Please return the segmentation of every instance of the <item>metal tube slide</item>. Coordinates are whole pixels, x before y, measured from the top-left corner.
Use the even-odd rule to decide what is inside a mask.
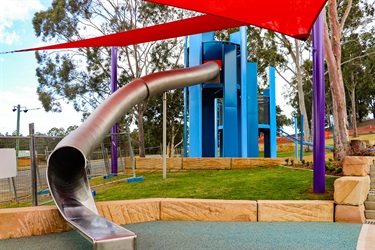
[[[136,235],[129,231],[101,217],[98,212],[90,188],[86,172],[86,160],[88,155],[97,147],[114,124],[129,110],[136,104],[146,99],[150,96],[162,93],[168,90],[185,87],[214,79],[220,72],[219,66],[213,62],[209,62],[202,65],[189,68],[179,69],[151,74],[132,81],[114,93],[97,108],[82,125],[63,139],[56,147],[49,157],[47,167],[47,180],[51,195],[60,212],[70,225],[93,243],[95,249],[134,249]]]

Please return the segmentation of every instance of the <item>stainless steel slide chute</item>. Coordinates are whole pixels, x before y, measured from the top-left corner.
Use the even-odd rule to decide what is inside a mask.
[[[129,110],[136,104],[153,95],[162,93],[168,90],[185,87],[212,80],[219,74],[219,66],[212,61],[199,66],[154,73],[132,81],[114,93],[97,108],[82,125],[63,139],[56,147],[48,159],[47,174],[47,180],[51,194],[60,212],[70,225],[93,243],[94,249],[136,249],[136,235],[122,227],[105,219],[99,215],[90,188],[86,171],[86,161],[91,152],[98,146],[114,124]]]

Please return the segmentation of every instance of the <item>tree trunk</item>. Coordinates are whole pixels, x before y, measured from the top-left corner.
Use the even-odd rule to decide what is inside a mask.
[[[325,23],[324,36],[325,56],[328,68],[329,77],[332,96],[334,124],[335,127],[334,132],[334,159],[337,161],[342,161],[346,155],[346,153],[348,146],[349,136],[347,126],[347,116],[345,92],[342,75],[341,66],[341,46],[340,42],[341,34],[341,28],[345,20],[344,16],[341,26],[338,21],[337,7],[335,0],[328,0],[328,16],[330,27],[331,38],[330,39],[328,28],[327,19]]]
[[[144,136],[143,119],[143,108],[141,103],[140,103],[136,105],[137,111],[138,130],[138,134],[139,144],[138,143],[139,149],[139,157],[145,157],[145,153]]]
[[[308,120],[304,96],[303,86],[302,73],[300,61],[300,54],[298,41],[295,39],[296,56],[295,58],[296,72],[297,82],[298,96],[300,111],[300,112],[304,117],[304,122],[303,120],[304,126],[304,133],[305,141],[311,141],[311,137],[310,126]]]
[[[170,148],[169,157],[174,157],[175,137],[176,136],[175,133],[175,126],[173,121],[170,122],[171,131],[171,135]]]
[[[352,122],[353,133],[353,137],[358,137],[357,125],[356,118],[356,110],[355,97],[355,93],[356,85],[354,81],[354,75],[352,71],[351,74],[351,82],[352,80],[351,87],[352,87],[350,90],[351,108],[352,110],[352,118],[351,122]]]

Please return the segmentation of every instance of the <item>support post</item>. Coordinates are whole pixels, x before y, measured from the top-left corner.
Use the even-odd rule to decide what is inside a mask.
[[[19,146],[20,138],[19,140],[20,130],[20,117],[21,107],[19,103],[17,106],[17,124],[16,137],[17,135],[16,142],[16,160],[17,168],[18,170],[18,166],[19,150]]]
[[[163,151],[163,179],[166,179],[166,110],[167,112],[166,103],[166,92],[164,92],[163,95]]]
[[[241,70],[241,114],[240,118],[241,124],[241,156],[244,158],[250,157],[248,148],[250,143],[248,132],[248,117],[247,119],[248,111],[248,81],[247,72],[248,74],[247,67],[247,27],[243,25],[240,29],[240,36]]]
[[[300,132],[300,161],[304,160],[303,159],[303,150],[304,134],[304,116],[302,113],[300,116],[300,129],[301,127]]]
[[[183,147],[183,157],[187,157],[188,155],[188,104],[189,106],[188,99],[188,89],[186,86],[184,89],[184,128]],[[184,54],[184,66],[185,68],[189,67],[188,52],[188,37],[185,37]]]
[[[118,146],[117,144],[118,140],[117,136],[118,130],[118,125],[119,124],[115,123],[112,128],[111,131],[111,173],[117,175],[118,171],[118,150],[117,152]],[[117,89],[117,48],[113,46],[111,49],[111,94],[113,94]]]
[[[298,121],[297,117],[294,118],[295,130],[295,157],[297,160],[298,156]]]
[[[275,81],[276,77],[275,68],[273,67],[269,67],[269,115],[270,135],[270,158],[276,158],[277,156],[277,146],[276,133],[277,129],[276,118],[276,92],[275,88],[276,84]]]
[[[324,10],[321,11],[313,27],[312,33],[313,59],[313,103],[314,117],[313,122],[314,126],[313,141],[314,146],[313,153],[314,166],[313,189],[315,193],[325,193],[325,138],[324,134],[325,102],[324,75],[324,39],[323,35],[324,27]]]
[[[32,205],[34,206],[38,206],[38,202],[37,185],[37,171],[38,171],[36,159],[35,150],[35,138],[34,133],[35,135],[34,123],[30,123],[29,126],[29,133],[31,138],[30,143],[30,157],[31,169],[30,167],[31,173],[31,185],[32,201]]]

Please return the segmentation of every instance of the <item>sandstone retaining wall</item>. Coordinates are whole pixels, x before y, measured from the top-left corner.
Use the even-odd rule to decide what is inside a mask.
[[[187,158],[178,157],[174,158],[166,158],[166,166],[167,170],[215,170],[224,169],[228,170],[231,169],[252,168],[262,166],[278,166],[285,163],[284,159],[278,158],[209,158]],[[162,170],[162,158],[135,158],[136,163],[135,164],[137,170],[145,171],[149,171]]]
[[[267,221],[314,221],[333,222],[333,209],[334,205],[333,201],[264,201],[230,200],[190,199],[173,199],[169,198],[161,199],[147,199],[101,202],[96,203],[100,214],[105,218],[118,224],[127,224],[163,220],[224,221],[242,221],[246,222]],[[44,206],[42,207],[14,208],[4,209],[0,210],[0,239],[15,238],[36,235],[67,231],[72,229],[59,213],[55,206]]]

